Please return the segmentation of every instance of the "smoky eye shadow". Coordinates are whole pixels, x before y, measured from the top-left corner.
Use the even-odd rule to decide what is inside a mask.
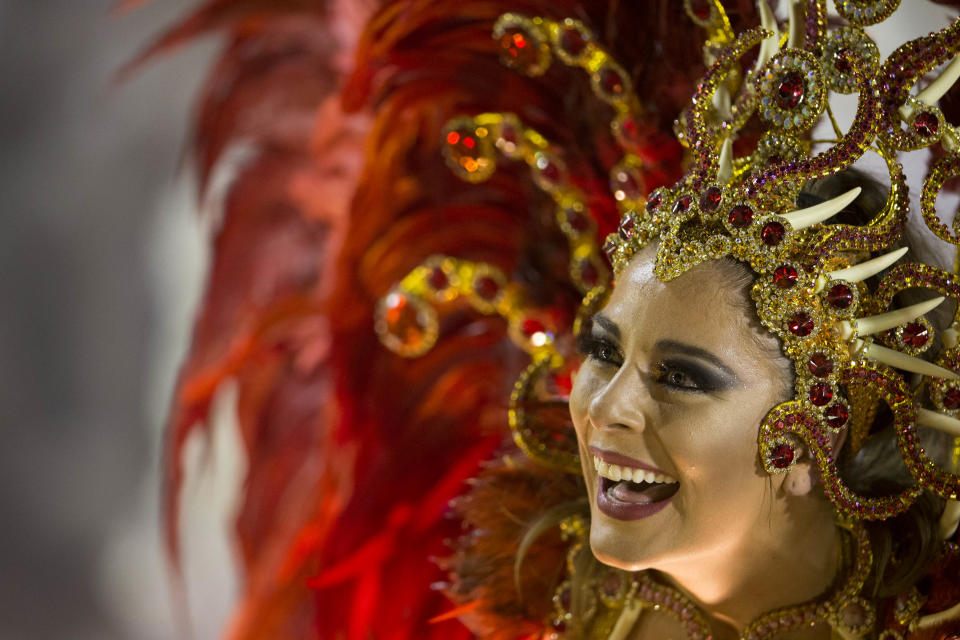
[[[669,367],[683,371],[704,391],[724,391],[733,388],[735,379],[723,371],[719,371],[710,366],[705,366],[693,360],[682,358],[668,358],[663,360],[663,364]]]

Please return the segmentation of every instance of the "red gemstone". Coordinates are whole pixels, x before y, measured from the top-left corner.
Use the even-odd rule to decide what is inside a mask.
[[[847,406],[841,403],[837,403],[827,408],[825,413],[828,424],[832,429],[838,429],[846,423],[849,417],[849,412]]]
[[[558,39],[558,43],[561,49],[569,55],[575,57],[580,55],[586,46],[586,42],[579,30],[573,27],[567,27],[561,31]]]
[[[730,210],[728,218],[729,223],[734,227],[738,229],[743,229],[749,226],[753,220],[754,212],[749,206],[743,205],[737,205]]]
[[[410,300],[406,295],[399,293],[392,293],[385,299],[385,306],[384,319],[387,331],[398,339],[403,346],[416,350],[422,346],[427,336],[427,328],[424,323],[420,310]]]
[[[585,260],[580,263],[579,268],[580,277],[584,284],[591,287],[597,285],[599,278],[599,273],[597,268],[591,260]]]
[[[823,378],[829,376],[833,371],[833,363],[827,356],[821,353],[816,353],[809,358],[807,362],[808,369],[814,377]]]
[[[610,571],[604,577],[601,584],[601,588],[604,594],[609,597],[614,597],[619,594],[623,583],[622,577],[618,572]]]
[[[501,52],[506,60],[513,65],[523,68],[534,67],[539,61],[539,53],[533,39],[519,27],[510,27],[500,36],[499,41]]]
[[[590,219],[580,210],[574,207],[566,207],[564,210],[564,218],[573,230],[579,233],[584,233],[590,229]]]
[[[610,234],[605,241],[602,247],[603,252],[611,261],[619,246],[619,245],[614,235],[615,234]]]
[[[770,453],[770,462],[772,466],[778,469],[787,469],[792,463],[795,456],[795,450],[790,444],[782,443],[772,449]]]
[[[541,175],[549,181],[553,183],[558,183],[561,178],[561,171],[555,162],[553,162],[544,156],[542,156],[536,161]]]
[[[482,299],[491,301],[496,297],[499,292],[499,286],[493,278],[487,276],[483,276],[474,281],[474,288],[476,292]]]
[[[796,71],[789,71],[781,77],[777,90],[776,96],[776,100],[779,106],[783,109],[792,109],[799,105],[804,96],[805,90],[805,84],[802,75]]]
[[[712,186],[707,188],[701,196],[700,202],[700,206],[702,210],[711,212],[716,210],[719,206],[721,201],[721,189],[715,186]]]
[[[634,117],[632,116],[627,116],[619,122],[617,129],[617,133],[620,143],[626,147],[636,149],[640,147],[643,142],[640,133],[640,129]]]
[[[929,138],[935,136],[939,130],[939,122],[936,116],[930,112],[924,111],[917,115],[913,122],[914,131],[920,136],[924,138]]]
[[[701,20],[707,20],[711,14],[711,3],[707,0],[691,0],[690,5],[691,10],[694,16]]]
[[[775,285],[779,288],[784,289],[791,288],[796,284],[798,277],[798,273],[797,269],[790,265],[781,265],[775,269],[773,276]]]
[[[530,337],[537,333],[545,332],[546,330],[545,325],[537,319],[531,318],[525,318],[521,324],[521,330],[524,335],[529,338]]]
[[[838,309],[845,309],[849,308],[853,301],[854,295],[850,287],[844,284],[836,284],[829,289],[826,295],[827,302],[832,306]]]
[[[808,313],[801,311],[794,314],[788,321],[788,328],[790,332],[799,337],[804,337],[809,335],[813,330],[815,325],[813,320]]]
[[[633,236],[635,229],[635,224],[632,218],[627,217],[622,220],[618,228],[618,233],[623,240],[629,240]]]
[[[942,400],[943,407],[948,410],[952,411],[960,409],[960,389],[950,388],[944,394]]]
[[[928,328],[923,323],[911,322],[904,327],[901,334],[903,342],[908,346],[915,349],[922,349],[927,343],[930,336]]]
[[[853,52],[847,48],[841,48],[834,53],[833,58],[833,65],[837,71],[843,74],[847,74],[851,72],[852,68],[852,62]]]
[[[607,67],[600,70],[600,86],[607,94],[617,96],[623,94],[625,90],[625,81],[618,70]]]
[[[692,198],[689,194],[684,194],[675,201],[673,208],[673,214],[683,213],[687,212],[689,208],[692,203]]]
[[[811,386],[808,395],[811,402],[816,406],[825,406],[830,403],[833,397],[833,391],[829,384],[821,382]]]
[[[786,231],[785,227],[779,222],[775,221],[771,221],[764,225],[761,231],[761,238],[764,243],[765,244],[772,247],[778,245],[784,238]]]
[[[446,273],[439,267],[433,267],[430,272],[427,279],[429,286],[435,290],[441,290],[447,287],[449,283]]]
[[[656,209],[661,205],[663,200],[662,193],[658,191],[653,193],[648,197],[646,205],[648,209]]]

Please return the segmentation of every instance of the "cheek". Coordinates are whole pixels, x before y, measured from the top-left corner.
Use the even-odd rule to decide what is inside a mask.
[[[587,418],[592,386],[592,377],[588,365],[584,364],[577,371],[574,378],[569,401],[570,414],[579,438],[582,440],[587,426]]]
[[[770,407],[746,398],[737,398],[713,405],[702,413],[690,426],[692,436],[688,448],[690,459],[684,463],[691,477],[703,481],[701,486],[713,490],[721,490],[728,495],[738,494],[730,488],[750,484],[766,477],[757,460],[757,435],[760,422]]]

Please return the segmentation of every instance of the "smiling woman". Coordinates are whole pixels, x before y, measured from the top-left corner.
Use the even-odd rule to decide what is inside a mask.
[[[941,144],[934,170],[924,183],[921,207],[926,223],[943,241],[960,243],[936,218],[935,195],[960,166],[960,133],[944,123],[935,102],[960,72],[956,61],[915,98],[908,95],[915,80],[960,52],[960,22],[904,45],[882,64],[864,27],[889,17],[897,3],[862,3],[840,10],[849,25],[835,33],[827,28],[822,5],[793,3],[785,38],[761,1],[763,27],[734,38],[717,3],[698,18],[714,26],[714,61],[676,129],[690,153],[691,169],[677,184],[654,190],[644,203],[623,206],[621,224],[603,246],[614,276],[586,296],[577,329],[580,358],[568,402],[576,439],[569,452],[553,444],[564,437],[535,411],[543,371],[560,368],[562,348],[538,356],[515,388],[511,426],[520,449],[538,464],[581,472],[586,498],[518,513],[514,497],[505,516],[494,513],[512,475],[535,485],[524,465],[512,460],[485,473],[461,512],[478,537],[463,541],[453,596],[481,607],[498,598],[473,581],[478,557],[494,562],[489,534],[506,517],[528,522],[515,556],[514,583],[522,598],[536,587],[522,567],[533,561],[541,572],[551,544],[565,550],[547,636],[609,638],[947,639],[960,632],[960,550],[957,545],[960,417],[958,319],[933,314],[946,297],[960,299],[954,274],[918,262],[903,234],[909,206],[903,170],[894,153]],[[828,90],[859,93],[859,108],[850,130],[813,143],[805,132],[829,109]],[[888,193],[849,166],[869,152],[879,155],[890,173]],[[764,129],[750,147],[747,125],[756,112]],[[756,44],[761,48],[749,72],[737,61]],[[535,545],[557,523],[561,539]],[[938,122],[936,133],[921,126],[924,113]]]

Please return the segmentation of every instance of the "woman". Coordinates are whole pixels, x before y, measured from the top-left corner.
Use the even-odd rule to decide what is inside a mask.
[[[546,508],[528,469],[492,469],[460,512],[477,529],[462,541],[454,596],[474,605],[474,625],[486,637],[503,637],[504,619],[546,617],[563,637],[630,638],[949,638],[960,631],[960,558],[956,544],[960,482],[953,438],[959,437],[956,317],[941,326],[942,346],[931,352],[933,327],[925,317],[944,299],[906,300],[922,289],[958,300],[952,273],[902,259],[906,249],[896,250],[909,208],[902,170],[892,151],[923,148],[940,141],[944,150],[923,186],[923,219],[941,239],[958,244],[933,210],[937,192],[958,167],[956,133],[945,125],[936,103],[953,79],[936,81],[914,98],[908,94],[917,77],[950,60],[960,47],[960,22],[902,46],[884,62],[860,26],[881,21],[895,7],[870,3],[840,9],[852,26],[830,32],[823,13],[793,11],[782,51],[775,23],[726,42],[677,128],[691,152],[692,168],[676,185],[654,191],[642,208],[627,204],[621,225],[605,246],[617,283],[608,294],[592,290],[580,331],[582,363],[569,400],[589,512],[578,514],[575,500]],[[868,151],[885,159],[892,183],[884,204],[865,217],[853,211],[861,186],[825,198],[814,196]],[[546,550],[563,550],[567,561],[553,559],[553,612],[512,606],[499,595],[504,575],[485,567],[513,551],[516,590],[529,602],[550,581],[522,576],[524,562],[534,562],[540,575],[550,570],[534,540],[559,521],[562,537],[546,540]],[[514,435],[529,458],[550,466],[572,461],[545,448],[552,436],[523,406],[537,393],[534,379],[553,364],[534,353],[535,362],[514,392]],[[827,89],[860,94],[855,122],[817,155],[800,140],[827,109]],[[732,141],[755,109],[767,130],[747,153],[734,154]],[[738,58],[759,43],[753,74],[741,80]],[[528,531],[518,546],[510,540],[508,518],[527,523]],[[507,15],[503,22],[537,42],[536,28]],[[710,14],[720,32],[724,18],[716,5]],[[504,497],[512,488],[529,498]],[[504,135],[492,124],[495,142]]]

